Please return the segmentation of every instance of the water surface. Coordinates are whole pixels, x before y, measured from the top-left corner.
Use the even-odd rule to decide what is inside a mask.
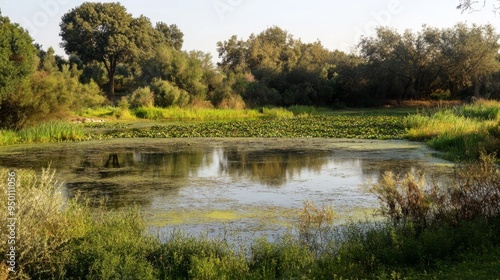
[[[229,229],[241,231],[273,234],[293,225],[298,211],[306,200],[322,205],[331,205],[338,214],[338,220],[370,214],[378,205],[376,198],[366,190],[370,182],[376,182],[385,171],[405,172],[413,168],[422,169],[437,177],[445,176],[451,169],[449,163],[433,157],[433,152],[421,144],[404,141],[316,139],[121,139],[75,143],[12,146],[0,148],[0,166],[11,168],[32,168],[38,170],[49,165],[57,170],[57,176],[64,181],[63,190],[69,198],[79,193],[90,198],[96,203],[105,197],[108,207],[121,208],[139,204],[146,213],[151,226],[166,230],[178,227],[195,234],[203,231],[216,234]]]

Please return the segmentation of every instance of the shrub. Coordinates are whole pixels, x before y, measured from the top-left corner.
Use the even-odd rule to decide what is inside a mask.
[[[159,80],[154,80],[150,87],[154,94],[154,105],[162,107],[168,107],[173,105],[180,106],[185,106],[189,103],[190,97],[186,91],[179,88],[171,83],[167,81]]]
[[[465,165],[457,169],[453,186],[446,188],[440,187],[435,183],[427,184],[423,174],[414,171],[406,174],[403,178],[390,172],[385,173],[379,183],[372,186],[371,190],[378,198],[381,203],[381,212],[395,225],[408,225],[415,226],[419,231],[430,226],[457,225],[465,221],[491,220],[500,217],[500,172],[495,164],[495,157],[482,154],[479,163]]]
[[[16,226],[17,240],[20,244],[16,246],[17,266],[17,271],[14,278],[22,279],[34,278],[38,279],[63,278],[64,272],[63,264],[70,253],[67,243],[74,238],[81,238],[87,230],[86,216],[88,212],[73,201],[65,202],[60,186],[54,178],[55,172],[49,168],[43,170],[39,176],[32,170],[17,170],[16,175],[17,182],[16,189],[16,215],[17,221]],[[6,199],[0,199],[0,219],[6,221],[8,217]],[[2,238],[0,249],[2,264],[9,248],[6,238]],[[7,182],[9,170],[1,169],[0,174],[0,182]]]
[[[152,107],[154,104],[154,95],[152,91],[151,91],[149,87],[144,87],[136,89],[129,98],[129,102],[132,109],[142,107]]]
[[[313,251],[318,252],[322,246],[326,244],[326,237],[333,221],[334,215],[333,208],[324,205],[319,209],[313,202],[305,201],[303,207],[299,213],[298,218],[298,223],[299,237],[303,244],[308,245]]]
[[[248,267],[244,257],[235,254],[229,248],[227,243],[203,238],[195,238],[186,236],[178,232],[174,232],[166,242],[158,247],[147,257],[155,267],[159,268],[159,279],[237,279],[244,275],[248,275]]]
[[[152,238],[145,235],[145,224],[140,211],[136,208],[132,208],[126,211],[112,211],[102,207],[94,209],[91,218],[88,223],[86,232],[82,237],[73,239],[67,244],[71,252],[65,261],[65,277],[72,279],[78,279],[84,277],[88,279],[154,279],[154,268],[146,259],[147,252],[152,251],[157,245],[156,241]]]
[[[423,174],[415,171],[406,174],[402,179],[400,175],[394,175],[391,171],[384,173],[380,181],[371,187],[370,191],[375,194],[381,203],[381,207],[380,211],[390,219],[395,225],[411,223],[422,227],[426,226],[432,214],[431,212],[433,205],[438,197],[438,189],[436,185],[433,185],[427,189],[426,181]]]
[[[315,259],[314,254],[306,246],[296,242],[292,238],[285,236],[282,240],[271,243],[263,239],[258,240],[251,246],[251,257],[249,261],[249,266],[253,276],[258,279],[296,279],[300,277],[305,278],[313,272]]]
[[[496,164],[496,156],[483,154],[482,152],[479,163],[475,164],[469,164],[459,167],[456,171],[454,187],[448,190],[446,203],[449,204],[445,209],[451,213],[445,218],[455,224],[459,223],[463,221],[475,220],[484,218],[489,220],[500,217],[500,171]],[[447,213],[441,214],[446,216]]]

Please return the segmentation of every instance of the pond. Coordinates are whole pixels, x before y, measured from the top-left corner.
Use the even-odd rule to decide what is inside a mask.
[[[338,223],[350,218],[361,219],[370,216],[379,205],[374,195],[368,192],[369,182],[376,182],[385,171],[405,172],[413,168],[424,170],[435,177],[440,178],[451,172],[451,164],[433,156],[433,152],[421,143],[393,141],[328,139],[232,139],[191,138],[187,139],[120,139],[86,142],[12,146],[0,148],[0,166],[10,168],[32,168],[36,170],[49,166],[57,171],[57,177],[64,181],[63,190],[67,197],[72,197],[78,193],[90,198],[96,204],[104,198],[108,207],[120,208],[138,205],[145,211],[149,225],[163,233],[178,228],[195,235],[202,233],[214,236],[230,232],[244,232],[246,236],[275,235],[293,227],[298,211],[306,200],[316,204],[333,206]]]

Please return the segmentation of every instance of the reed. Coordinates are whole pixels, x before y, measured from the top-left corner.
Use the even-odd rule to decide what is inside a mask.
[[[481,150],[490,153],[495,153],[499,151],[500,135],[500,102],[494,101],[480,101],[471,105],[465,105],[455,108],[438,110],[434,112],[426,112],[414,115],[410,115],[405,118],[407,130],[407,138],[411,140],[424,141],[428,141],[431,147],[445,153],[443,157],[455,161],[460,161],[473,159],[478,160]]]
[[[74,124],[63,122],[46,122],[35,126],[23,129],[17,132],[18,138],[18,142],[23,143],[44,143],[53,142],[72,141],[76,141],[83,140],[85,136],[84,130],[81,126]]]
[[[134,110],[135,115],[139,118],[155,120],[161,119],[168,120],[193,120],[197,121],[214,120],[239,119],[244,119],[260,117],[261,115],[258,111],[254,110],[217,109],[205,108],[187,108],[171,107],[167,108],[149,107],[141,107]]]

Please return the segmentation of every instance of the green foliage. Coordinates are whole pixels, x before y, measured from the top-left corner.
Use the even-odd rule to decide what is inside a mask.
[[[55,172],[49,168],[43,170],[38,176],[34,170],[16,170],[16,216],[17,220],[16,227],[17,240],[16,249],[16,274],[12,274],[12,279],[27,279],[32,278],[39,279],[64,278],[64,270],[63,266],[69,253],[67,245],[70,240],[79,238],[84,235],[87,228],[86,218],[88,214],[87,210],[74,202],[66,202],[61,191],[61,186],[55,179]],[[5,263],[6,250],[11,247],[7,243],[7,238],[2,236],[0,250],[2,262]],[[8,215],[6,199],[1,199],[0,204],[0,217],[6,222]],[[0,169],[0,181],[7,182],[9,170]]]
[[[195,52],[188,53],[164,46],[160,46],[155,51],[154,55],[149,59],[145,60],[141,63],[142,69],[141,82],[145,84],[151,84],[151,89],[157,93],[155,88],[158,81],[166,81],[173,87],[177,88],[189,96],[205,98],[207,91],[207,86],[202,79],[209,69],[204,69],[203,64],[204,62],[199,53]],[[156,103],[157,106],[170,106],[168,105],[162,105]]]
[[[17,132],[9,130],[0,130],[0,146],[3,145],[10,145],[18,143],[19,141]]]
[[[25,128],[17,131],[7,130],[0,130],[0,145],[7,145],[23,143],[46,143],[53,142],[76,141],[80,141],[86,139],[85,133],[82,127],[77,125],[63,122],[45,122],[34,126]]]
[[[288,108],[289,111],[293,112],[293,114],[297,116],[302,115],[308,115],[310,116],[318,114],[318,109],[312,106],[295,105]]]
[[[30,36],[27,31],[22,28],[17,24],[11,23],[8,17],[3,17],[0,13],[0,98],[0,107],[2,111],[7,110],[1,107],[1,102],[6,98],[5,95],[16,89],[18,84],[22,83],[23,79],[29,77],[36,69],[38,62],[37,51],[32,42],[33,40]]]
[[[473,159],[478,159],[482,149],[488,153],[494,153],[498,152],[499,135],[498,124],[500,121],[500,104],[495,101],[480,101],[472,105],[466,105],[452,109],[442,109],[429,114],[422,113],[408,116],[405,121],[408,128],[407,137],[412,140],[428,140],[431,147],[441,151],[445,152],[444,157],[454,161]]]
[[[488,120],[500,120],[500,102],[492,100],[480,100],[472,104],[463,106],[456,109],[457,110],[456,115],[462,116],[466,118],[470,118],[487,121]]]
[[[286,109],[282,108],[269,108],[263,107],[265,108],[262,108],[263,115],[266,117],[273,118],[290,118],[294,117],[294,113]]]
[[[249,261],[250,270],[255,278],[260,279],[294,279],[300,277],[306,277],[313,272],[315,260],[314,255],[307,247],[297,242],[293,239],[285,236],[282,240],[273,243],[269,242],[264,239],[257,240],[252,246],[251,251],[251,257]]]
[[[248,266],[244,257],[236,254],[229,248],[227,243],[220,242],[203,238],[199,239],[186,236],[178,232],[174,232],[170,238],[163,244],[157,247],[148,257],[154,265],[156,267],[160,268],[159,274],[159,278],[164,279],[232,279],[244,277],[248,272]]]
[[[206,120],[219,120],[242,119],[259,117],[261,115],[255,110],[245,110],[223,109],[201,109],[172,107],[168,108],[146,107],[141,107],[134,110],[135,115],[140,118],[155,120],[163,119],[168,120],[195,120],[199,121]]]
[[[221,122],[207,122],[195,124],[173,124],[165,126],[154,126],[148,130],[136,130],[100,135],[96,134],[92,136],[94,139],[139,137],[152,138],[201,137],[238,137],[291,138],[300,137],[378,139],[402,139],[405,133],[402,118],[397,116],[386,116],[348,115],[346,116],[326,116],[283,118],[271,118],[256,120]],[[140,108],[139,117],[150,112],[158,112],[156,108]],[[153,119],[158,115],[154,113]]]
[[[402,34],[393,29],[380,27],[375,37],[363,38],[359,44],[362,55],[368,62],[367,66],[369,71],[366,76],[374,87],[383,90],[382,94],[399,101],[414,98],[418,99],[431,97],[440,99],[459,96],[464,93],[470,95],[474,84],[478,84],[483,79],[492,75],[499,66],[497,55],[499,35],[495,33],[491,25],[480,26],[474,25],[457,24],[452,28],[440,29],[428,27],[424,27],[422,31],[414,33],[409,30]]]
[[[0,126],[9,128],[18,129],[44,121],[63,118],[70,114],[70,110],[77,110],[82,107],[101,105],[105,102],[105,98],[102,94],[100,89],[95,83],[83,84],[79,83],[78,78],[72,75],[67,64],[62,71],[55,71],[51,73],[41,71],[37,71],[16,90],[8,93],[0,104],[4,108],[0,112]]]
[[[153,41],[154,30],[151,24],[147,18],[141,17],[134,19],[120,3],[92,3],[88,2],[83,4],[78,7],[71,10],[62,17],[61,28],[62,45],[67,53],[76,53],[82,61],[86,63],[90,63],[95,61],[103,63],[107,71],[109,80],[109,93],[113,97],[115,83],[114,79],[116,70],[119,63],[128,61],[145,49],[150,48]]]
[[[153,107],[154,103],[154,97],[153,93],[150,89],[149,87],[141,87],[143,88],[139,88],[132,93],[129,98],[129,101],[131,108],[148,107]]]
[[[173,84],[167,81],[161,80],[156,80],[149,86],[154,93],[154,101],[155,105],[162,107],[177,106],[186,106],[189,102],[190,97],[187,92],[179,88]]]
[[[124,212],[115,212],[102,208],[97,210],[86,218],[92,218],[87,223],[87,229],[82,237],[73,239],[67,245],[71,250],[70,254],[65,261],[65,277],[70,278],[79,278],[83,276],[87,279],[156,279],[154,276],[154,267],[146,260],[146,253],[157,245],[157,241],[144,235],[145,224],[141,214],[137,209],[128,210]]]
[[[82,140],[86,137],[83,130],[80,126],[63,122],[45,122],[38,125],[20,130],[17,133],[18,137],[17,138],[19,143],[45,143],[52,142],[73,141],[77,141]]]
[[[162,36],[161,37],[161,41],[171,47],[172,47],[177,50],[181,50],[182,49],[183,41],[183,37],[184,35],[178,27],[178,26],[174,24],[168,25],[166,23],[162,22],[158,22],[155,27],[157,31],[159,31]]]

